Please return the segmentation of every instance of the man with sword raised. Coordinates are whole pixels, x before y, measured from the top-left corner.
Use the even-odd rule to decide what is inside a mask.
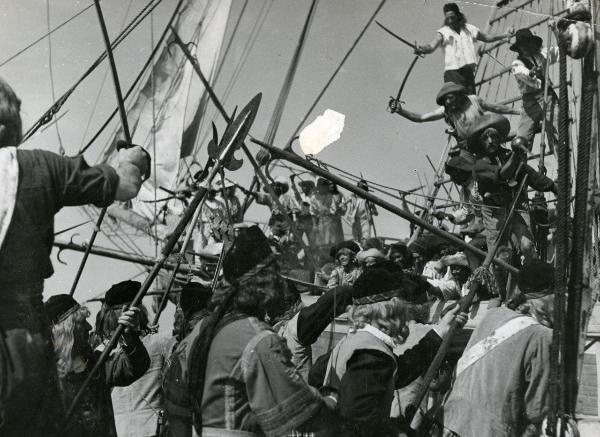
[[[58,396],[56,365],[50,340],[50,331],[43,312],[42,295],[44,280],[54,273],[49,257],[52,248],[54,216],[62,207],[91,204],[101,207],[109,205],[115,200],[126,201],[136,196],[142,184],[142,172],[150,166],[143,150],[138,146],[119,151],[116,167],[105,165],[89,166],[82,156],[64,157],[47,151],[16,149],[22,138],[20,101],[10,86],[0,79],[0,198],[0,323],[3,333],[0,343],[0,369],[2,376],[0,387],[0,435],[52,436],[61,434],[55,428],[60,422],[61,410],[55,413],[47,410],[52,403],[56,409]]]

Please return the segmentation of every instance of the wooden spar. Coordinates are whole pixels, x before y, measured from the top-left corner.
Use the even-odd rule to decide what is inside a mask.
[[[117,260],[129,262],[146,266],[153,266],[156,262],[154,258],[141,255],[131,254],[96,246],[91,249],[90,254]],[[52,245],[60,250],[70,250],[78,252],[85,252],[87,246],[77,244],[70,242],[54,241]],[[186,274],[191,273],[196,275],[200,275],[203,273],[201,269],[193,266],[179,266],[179,272]],[[173,270],[177,267],[175,264],[167,262],[163,268],[169,270]]]
[[[436,376],[438,371],[444,360],[453,339],[460,326],[453,320],[447,333],[444,337],[440,346],[432,362],[424,375],[422,383],[413,403],[417,408],[414,413],[418,412],[418,408],[429,390],[429,386]],[[485,259],[479,268],[489,268],[510,222],[527,182],[528,175],[525,174],[518,189],[500,230],[493,245],[489,248]],[[478,291],[479,285],[476,281],[471,281],[468,294],[459,301],[460,308],[459,312],[464,313],[468,312],[471,306],[473,300]],[[416,429],[419,423],[414,423],[415,415],[406,418],[411,425],[411,429]]]
[[[346,180],[323,169],[292,152],[285,151],[256,139],[252,138],[251,141],[260,146],[270,151],[274,159],[283,159],[301,167],[315,174],[331,181],[349,191],[357,195],[410,222],[422,227],[432,233],[443,238],[459,247],[472,253],[482,258],[486,257],[487,253],[470,245],[463,240],[447,232],[442,230],[410,213],[374,195],[355,186]],[[499,259],[494,258],[493,263],[514,274],[518,274],[518,269]]]

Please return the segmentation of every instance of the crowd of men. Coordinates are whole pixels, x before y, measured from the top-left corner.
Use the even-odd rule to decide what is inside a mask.
[[[198,251],[223,239],[217,228],[222,224],[236,225],[222,260],[222,274],[213,289],[193,280],[176,292],[177,313],[172,331],[151,326],[145,305],[131,306],[141,284],[132,280],[109,285],[93,327],[88,321],[90,310],[67,293],[42,299],[44,280],[53,274],[50,258],[54,216],[62,207],[89,204],[104,206],[137,196],[148,159],[139,145],[120,150],[116,164],[88,166],[83,157],[65,157],[44,151],[19,149],[22,136],[19,99],[9,85],[0,79],[0,430],[2,436],[275,436],[380,436],[415,435],[412,413],[418,411],[428,417],[429,428],[417,430],[423,435],[503,437],[540,434],[549,409],[550,359],[553,319],[554,268],[538,253],[529,218],[527,190],[517,191],[521,180],[538,192],[556,192],[554,181],[527,165],[538,123],[544,119],[544,87],[549,87],[539,66],[546,64],[541,39],[526,29],[518,30],[512,49],[519,54],[511,68],[524,98],[519,124],[509,149],[503,146],[510,138],[510,122],[502,115],[514,110],[474,97],[475,41],[495,41],[513,35],[488,35],[469,24],[455,3],[444,5],[445,24],[430,45],[417,47],[418,53],[429,53],[442,46],[445,52],[444,84],[436,101],[442,107],[421,117],[391,102],[390,109],[416,122],[446,118],[458,142],[445,171],[463,191],[462,207],[453,212],[434,215],[462,226],[460,236],[480,250],[500,245],[497,256],[521,270],[511,281],[503,269],[481,266],[481,259],[425,231],[409,243],[401,240],[390,243],[373,235],[374,206],[355,194],[346,197],[326,178],[275,177],[271,187],[278,201],[269,193],[246,190],[222,178],[208,193],[195,236]],[[452,324],[465,325],[468,316],[455,305],[446,305],[465,296],[476,283],[478,300],[488,301],[488,311],[465,343],[457,344],[444,363],[451,376],[441,370],[432,393],[446,393],[438,407],[426,412],[428,402],[415,406],[414,395],[399,397],[399,390],[415,383],[430,366]],[[245,208],[236,195],[236,188],[271,210],[267,231],[243,224]],[[349,331],[322,355],[315,356],[312,349],[330,323],[346,313]],[[295,268],[312,269],[301,258],[315,259],[314,279],[319,296],[308,304],[299,287],[311,287],[288,273]],[[102,352],[119,329],[118,346],[100,363]],[[298,263],[291,266],[280,253],[292,249]],[[344,238],[342,219],[351,227],[352,239]],[[546,131],[550,139],[556,132],[549,116]],[[504,221],[511,221],[507,235],[498,235]],[[506,212],[515,199],[518,207],[511,217]],[[366,192],[370,186],[362,179],[357,186]]]

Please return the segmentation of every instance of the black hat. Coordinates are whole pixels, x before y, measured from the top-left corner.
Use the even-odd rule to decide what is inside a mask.
[[[421,279],[419,275],[408,275],[403,273],[401,268],[391,261],[383,261],[375,266],[366,268],[365,270],[354,283],[352,294],[354,304],[360,305],[379,302],[389,300],[395,297],[408,301],[410,303],[425,303],[427,299],[426,291],[428,287]]]
[[[460,10],[457,4],[455,3],[446,3],[445,5],[444,3],[443,10],[444,14],[448,12],[454,12],[457,14],[461,14]]]
[[[510,122],[505,116],[493,113],[487,113],[477,119],[477,120],[470,129],[468,133],[468,141],[471,143],[477,142],[484,131],[490,128],[494,128],[498,133],[503,143],[510,132]]]
[[[360,179],[358,183],[357,182],[357,187],[362,189],[365,191],[369,191],[369,187],[367,181],[364,179]]]
[[[75,310],[79,305],[77,301],[75,301],[73,297],[67,294],[58,294],[60,295],[51,296],[44,304],[44,310],[48,319],[52,326],[63,320]]]
[[[543,294],[553,294],[554,278],[554,268],[552,265],[540,260],[533,260],[521,267],[518,277],[518,285],[520,290],[524,293],[536,293],[547,292]]]
[[[543,44],[542,38],[533,34],[530,29],[526,28],[522,28],[515,32],[515,42],[508,48],[512,51],[519,52],[518,47],[528,44],[535,44],[539,48],[541,48]]]
[[[141,282],[128,280],[115,284],[106,292],[104,302],[105,305],[110,307],[118,305],[123,305],[131,303],[141,287]]]
[[[458,93],[466,95],[468,94],[467,89],[463,85],[452,82],[445,82],[439,91],[436,97],[436,103],[441,106],[443,105],[443,100],[445,96],[451,93]]]
[[[244,276],[254,274],[274,261],[274,255],[267,239],[258,226],[255,225],[247,228],[239,228],[239,233],[235,238],[231,246],[225,255],[223,262],[223,274],[226,280],[231,283],[242,280]]]
[[[179,305],[185,314],[195,312],[205,308],[210,300],[211,296],[210,289],[199,283],[195,282],[190,282],[182,286],[182,288]]]
[[[331,246],[329,253],[330,257],[332,258],[336,258],[336,256],[339,251],[339,250],[344,248],[349,249],[356,254],[357,253],[361,250],[361,249],[359,245],[356,241],[352,240],[346,240]]]

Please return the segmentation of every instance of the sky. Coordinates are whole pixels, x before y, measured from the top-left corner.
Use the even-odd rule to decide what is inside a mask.
[[[407,190],[432,181],[433,172],[426,155],[436,164],[446,143],[444,122],[416,124],[386,111],[389,96],[395,95],[413,57],[411,49],[382,31],[373,23],[309,118],[309,122],[328,108],[345,114],[345,128],[340,139],[317,157],[325,161],[383,184]],[[250,0],[215,88],[217,95],[224,95],[229,81],[244,55],[244,48],[262,11],[268,13],[245,62],[224,103],[229,112],[236,105],[242,106],[259,91],[263,93],[262,103],[251,131],[255,137],[263,138],[310,4],[309,0]],[[12,85],[21,99],[24,127],[30,126],[52,103],[52,78],[56,97],[68,89],[104,49],[96,14],[93,5],[71,22],[52,34],[50,46],[47,38],[0,68],[0,75]],[[279,146],[285,143],[378,4],[380,0],[320,0],[274,143]],[[89,1],[53,0],[48,8],[47,0],[22,0],[18,2],[5,2],[0,12],[0,27],[4,30],[0,43],[0,63],[45,33],[56,26],[93,3]],[[63,116],[57,124],[67,155],[74,155],[116,105],[112,82],[105,62],[80,85],[62,109]],[[442,23],[442,0],[388,0],[376,19],[410,41],[428,43]],[[114,51],[123,90],[127,89],[147,56],[176,4],[176,0],[164,0],[154,13]],[[423,112],[435,109],[435,96],[442,84],[443,56],[440,50],[416,63],[402,97],[408,110]],[[82,299],[99,294],[113,283],[139,273],[138,268],[130,264],[91,256],[77,292]],[[140,0],[104,0],[102,6],[109,31],[114,36],[147,2]],[[70,252],[60,255],[67,265],[59,264],[54,253],[52,257],[56,272],[46,283],[46,295],[68,291],[82,254]],[[402,238],[408,234],[408,222],[381,210],[375,221],[379,235]],[[492,11],[491,0],[458,2],[471,23],[483,28]],[[54,125],[32,138],[23,147],[58,151],[58,136]],[[84,219],[77,209],[66,209],[57,214],[55,227],[57,231]],[[59,237],[67,240],[73,232],[77,243],[89,238],[93,225],[87,225]],[[227,176],[245,185],[249,183],[252,173],[247,162],[242,169]],[[243,5],[243,0],[233,0],[226,41]],[[107,133],[85,155],[88,162],[94,162],[108,137]],[[266,208],[254,207],[248,213],[249,219],[266,220]],[[150,255],[154,255],[150,241],[141,241]],[[540,17],[525,16],[522,22],[526,24]],[[97,245],[110,246],[105,238],[99,237]],[[258,146],[249,144],[254,154]],[[118,126],[118,118],[110,127]]]

